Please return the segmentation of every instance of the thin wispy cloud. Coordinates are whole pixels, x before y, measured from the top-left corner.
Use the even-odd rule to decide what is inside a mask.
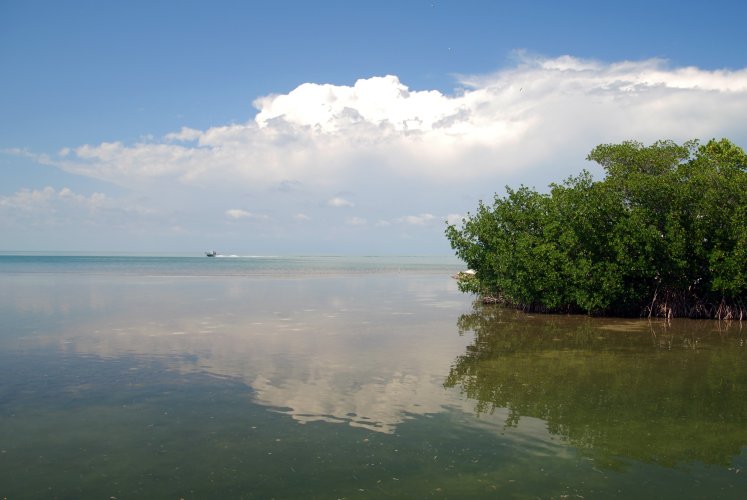
[[[426,214],[413,215],[409,215],[397,218],[395,222],[403,224],[421,226],[431,223],[437,219],[433,214],[425,213]]]
[[[465,218],[465,216],[460,214],[448,214],[446,217],[446,223],[450,225],[458,225],[462,223],[462,222]]]
[[[29,213],[42,210],[55,210],[62,209],[66,206],[89,210],[95,210],[108,207],[112,200],[102,193],[94,193],[89,196],[78,194],[66,187],[58,190],[50,186],[37,190],[23,189],[11,196],[0,197],[0,207],[7,210],[12,210]]]
[[[349,217],[347,218],[346,219],[346,224],[350,226],[363,226],[367,224],[367,223],[366,219],[359,217]]]
[[[254,216],[252,213],[242,209],[230,209],[225,212],[228,217],[233,219],[237,219],[250,218]]]

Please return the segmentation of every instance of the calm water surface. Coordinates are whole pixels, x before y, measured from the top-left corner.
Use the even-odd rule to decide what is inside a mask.
[[[0,264],[0,497],[19,498],[632,498],[744,498],[747,485],[747,331],[738,323],[593,319],[584,317],[530,316],[499,308],[474,306],[449,276],[461,267],[454,259],[409,257],[185,258],[165,257],[3,256]]]

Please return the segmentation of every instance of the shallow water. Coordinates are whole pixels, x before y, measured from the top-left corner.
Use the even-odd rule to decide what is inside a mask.
[[[20,263],[2,256],[0,268],[0,496],[10,498],[459,498],[597,498],[601,497],[742,498],[747,488],[747,335],[739,323],[695,322],[657,322],[526,315],[494,307],[473,307],[470,297],[460,294],[449,275],[460,266],[451,260],[303,258],[258,265],[247,259],[215,259],[58,258],[51,263],[33,255]]]

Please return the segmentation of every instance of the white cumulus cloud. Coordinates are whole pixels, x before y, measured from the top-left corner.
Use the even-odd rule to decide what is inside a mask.
[[[546,58],[520,55],[516,64],[491,74],[461,76],[453,92],[411,88],[395,74],[363,78],[346,85],[309,82],[287,92],[255,98],[256,115],[243,123],[221,124],[202,130],[185,127],[158,138],[145,138],[133,144],[115,140],[96,144],[69,145],[55,154],[40,154],[21,149],[7,149],[3,152],[124,187],[129,196],[170,215],[169,222],[188,228],[197,218],[214,221],[216,216],[234,220],[256,219],[258,213],[271,213],[276,223],[266,238],[298,238],[300,244],[310,240],[323,225],[346,224],[356,219],[334,218],[325,208],[355,208],[357,216],[383,231],[430,231],[441,240],[444,219],[457,224],[464,213],[508,184],[526,183],[540,188],[579,172],[589,151],[598,144],[634,139],[649,143],[659,139],[688,140],[726,137],[743,146],[747,143],[747,69],[706,70],[694,67],[674,67],[662,59],[606,62],[569,57]],[[30,190],[0,199],[0,208],[7,212],[35,199],[36,206],[46,203],[48,210],[68,211],[97,203],[91,195],[80,199],[57,190]],[[249,199],[254,212],[236,208],[244,205]],[[334,242],[334,231],[318,237]]]
[[[609,64],[566,56],[552,59],[524,58],[517,66],[489,75],[462,77],[461,90],[449,96],[434,90],[413,90],[393,75],[358,80],[352,86],[306,83],[287,93],[256,98],[257,116],[247,123],[218,126],[203,131],[187,128],[166,135],[162,141],[145,141],[128,145],[118,142],[84,145],[63,150],[66,154],[44,159],[69,171],[130,186],[159,179],[204,185],[243,183],[258,187],[293,182],[336,188],[361,175],[378,175],[397,179],[412,177],[433,181],[487,178],[561,158],[582,158],[598,142],[630,139],[653,140],[745,136],[741,126],[747,107],[747,69],[711,71],[691,67],[672,68],[663,60],[626,61]]]

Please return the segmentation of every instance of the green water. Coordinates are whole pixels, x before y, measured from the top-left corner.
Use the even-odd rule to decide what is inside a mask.
[[[340,271],[274,278],[265,274],[153,276],[139,272],[71,273],[36,269],[0,275],[0,498],[632,498],[743,498],[747,487],[747,333],[739,323],[681,321],[672,323],[568,317],[529,316],[495,307],[474,307],[469,297],[459,293],[447,273],[389,267],[360,274]]]
[[[703,321],[680,320],[668,322],[637,320],[608,320],[574,317],[530,316],[496,307],[482,307],[459,319],[460,332],[473,338],[473,343],[454,363],[445,385],[458,388],[474,402],[476,414],[490,413],[498,409],[509,409],[506,425],[513,426],[526,416],[544,419],[550,432],[576,447],[584,455],[612,469],[625,469],[625,461],[632,460],[672,467],[697,462],[728,467],[747,442],[747,349],[743,325]]]

